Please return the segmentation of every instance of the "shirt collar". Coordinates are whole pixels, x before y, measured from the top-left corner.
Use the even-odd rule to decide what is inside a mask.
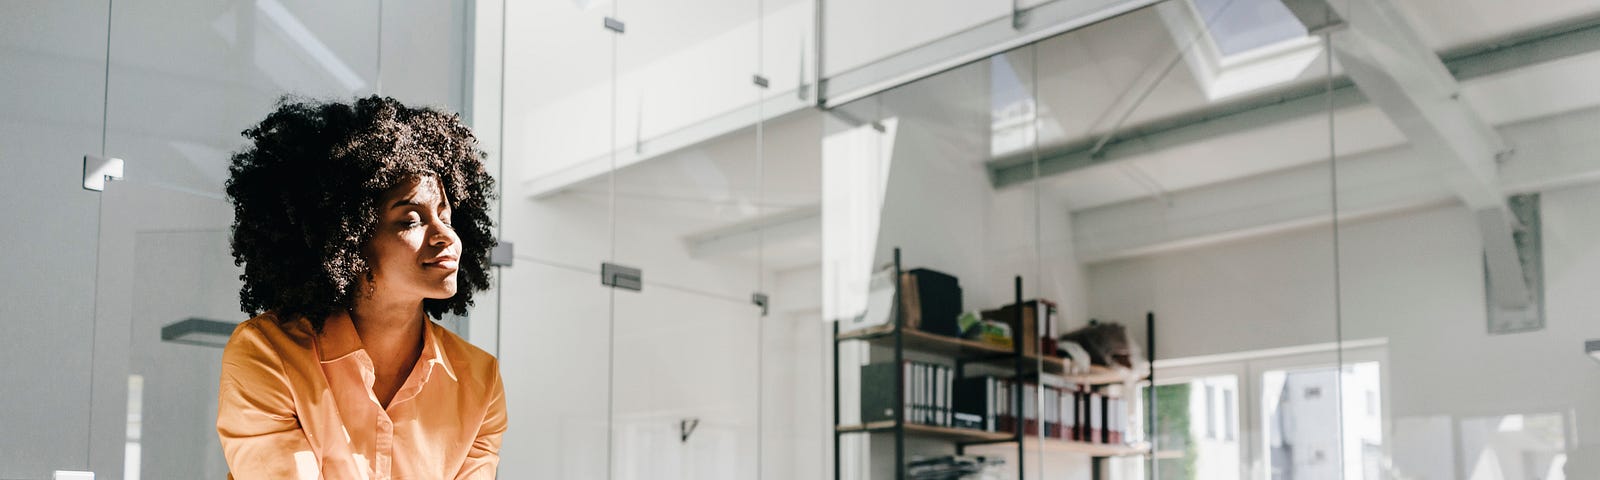
[[[344,357],[359,350],[364,351],[364,347],[347,311],[340,309],[326,318],[322,333],[318,336],[319,360],[325,363]],[[423,350],[418,360],[419,365],[427,365],[430,370],[433,365],[441,366],[449,377],[453,380],[459,381],[440,341],[441,334],[437,329],[444,328],[424,318],[424,329]]]

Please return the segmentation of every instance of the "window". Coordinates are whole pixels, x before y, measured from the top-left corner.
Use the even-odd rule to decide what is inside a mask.
[[[1228,400],[1230,392],[1238,387],[1239,378],[1238,374],[1221,374],[1197,378],[1179,377],[1163,381],[1156,388],[1156,420],[1158,427],[1155,444],[1157,461],[1156,478],[1164,480],[1180,480],[1226,478],[1240,478],[1240,445],[1228,432],[1237,430],[1237,424],[1228,424],[1239,417]]]
[[[1280,0],[1181,0],[1162,4],[1157,8],[1174,41],[1183,52],[1184,59],[1195,79],[1209,100],[1218,100],[1255,91],[1292,80],[1301,75],[1323,51],[1319,40],[1308,35],[1307,30]]]
[[[1205,27],[1207,38],[1223,57],[1236,55],[1260,48],[1305,37],[1308,31],[1286,6],[1278,0],[1192,0],[1193,6]]]
[[[1157,361],[1155,390],[1157,431],[1152,441],[1156,458],[1154,478],[1162,480],[1319,480],[1323,479],[1376,480],[1383,477],[1385,341],[1344,341],[1342,351],[1337,343],[1198,358]],[[1142,466],[1128,465],[1140,474],[1115,478],[1145,478]]]

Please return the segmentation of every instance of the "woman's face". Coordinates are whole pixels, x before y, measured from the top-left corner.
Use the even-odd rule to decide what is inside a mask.
[[[452,212],[441,185],[434,177],[416,176],[403,180],[380,196],[378,206],[380,219],[375,235],[365,248],[373,270],[374,293],[385,297],[446,299],[454,296],[457,291],[456,279],[461,248],[460,240],[450,224]]]

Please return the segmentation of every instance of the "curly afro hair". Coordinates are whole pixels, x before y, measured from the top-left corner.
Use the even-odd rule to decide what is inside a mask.
[[[454,228],[462,243],[456,296],[446,299],[423,299],[423,308],[431,317],[440,318],[446,311],[463,316],[472,302],[472,292],[489,288],[489,252],[496,244],[489,209],[494,197],[494,180],[484,169],[485,153],[478,149],[475,137],[456,115],[427,108],[410,108],[389,97],[369,96],[350,103],[312,101],[285,96],[262,122],[241,133],[252,143],[232,156],[226,193],[234,207],[231,246],[235,264],[244,266],[240,303],[242,310],[254,316],[266,311],[275,311],[281,322],[291,322],[304,315],[319,333],[327,315],[353,306],[361,278],[372,279],[371,262],[360,253],[379,225],[379,195],[411,176],[430,176],[438,180],[449,199]]]

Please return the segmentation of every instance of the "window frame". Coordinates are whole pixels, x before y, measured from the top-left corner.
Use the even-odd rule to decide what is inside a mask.
[[[1155,386],[1181,384],[1210,377],[1233,376],[1238,379],[1235,402],[1239,414],[1235,417],[1241,479],[1270,480],[1270,469],[1266,467],[1263,403],[1260,392],[1263,377],[1268,371],[1328,368],[1340,368],[1344,365],[1373,362],[1378,364],[1379,384],[1378,405],[1386,449],[1391,431],[1390,374],[1386,339],[1367,339],[1187,358],[1156,360],[1155,365]],[[1152,444],[1153,454],[1160,455],[1159,445]],[[1226,422],[1219,428],[1226,432]],[[1342,388],[1342,376],[1338,385]]]

